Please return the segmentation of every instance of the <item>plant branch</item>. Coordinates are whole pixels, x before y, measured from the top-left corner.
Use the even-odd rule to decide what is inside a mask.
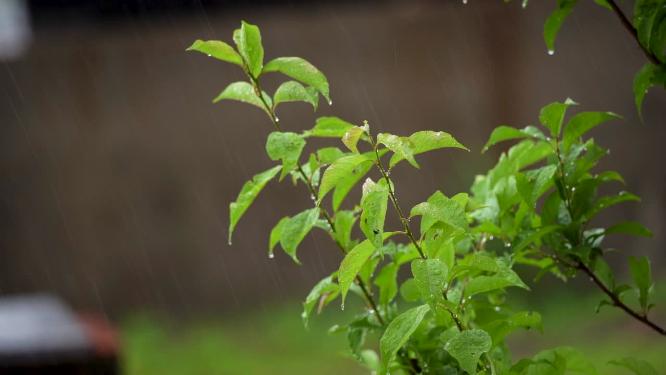
[[[268,114],[270,119],[277,131],[281,131],[278,119],[273,108],[267,103],[263,97],[261,87],[258,79],[254,78],[251,74],[245,72],[251,81],[255,90],[255,93],[259,98]],[[378,321],[383,326],[387,325],[382,317],[375,301],[372,295],[362,279],[357,275],[356,280],[368,304],[374,312]],[[335,238],[335,227],[332,218],[325,208],[317,205],[328,224],[329,228],[328,232],[331,237],[343,254],[347,253],[346,249]],[[303,179],[312,197],[318,195],[312,181],[306,174],[302,167],[297,162],[297,170]]]
[[[589,276],[592,282],[598,286],[611,300],[613,305],[621,309],[638,321],[649,327],[661,335],[666,336],[666,330],[648,319],[647,314],[642,314],[634,310],[623,302],[621,300],[618,295],[611,291],[596,275],[587,265],[580,261],[576,264],[576,268],[580,270]]]
[[[409,219],[404,214],[399,204],[391,183],[387,170],[383,166],[378,150],[377,145],[371,137],[370,137],[374,151],[376,155],[376,159],[375,164],[376,166],[387,183],[389,195],[396,212],[400,219],[406,235],[414,245],[420,256],[423,260],[427,258],[418,242],[415,238],[411,229]]]
[[[625,29],[630,33],[641,49],[645,55],[651,63],[658,66],[662,64],[656,55],[650,51],[647,47],[643,46],[639,39],[638,34],[636,29],[628,18],[622,10],[617,4],[614,0],[607,0],[607,2],[620,20]]]

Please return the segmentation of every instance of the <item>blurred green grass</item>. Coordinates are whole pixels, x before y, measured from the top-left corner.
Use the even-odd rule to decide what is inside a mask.
[[[170,323],[153,315],[136,315],[123,325],[123,372],[128,375],[211,374],[344,374],[349,375],[368,373],[346,353],[345,336],[326,334],[328,327],[351,316],[351,307],[344,313],[332,306],[320,316],[312,318],[309,330],[304,329],[300,316],[300,302],[293,301],[246,314],[179,324]],[[597,293],[578,295],[572,293],[573,285],[543,294],[548,299],[524,302],[543,314],[544,332],[520,332],[509,342],[515,358],[532,355],[542,349],[561,345],[574,346],[588,356],[596,365],[601,375],[629,374],[625,370],[606,364],[610,360],[630,356],[649,361],[661,373],[666,374],[666,339],[629,319],[617,309],[608,307],[595,314],[595,307],[601,296]],[[664,324],[664,316],[657,314],[655,319]],[[656,301],[664,301],[666,294],[661,293]],[[658,289],[665,292],[666,286],[662,282]]]

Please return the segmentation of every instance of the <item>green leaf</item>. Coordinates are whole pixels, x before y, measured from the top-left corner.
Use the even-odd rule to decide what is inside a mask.
[[[316,123],[313,129],[306,131],[304,135],[308,136],[330,138],[342,138],[349,129],[355,126],[355,125],[336,117],[319,117],[316,121]]]
[[[345,153],[336,147],[325,147],[317,150],[317,158],[320,164],[325,165],[330,165],[336,160],[346,155]]]
[[[410,164],[417,168],[419,168],[418,164],[414,158],[413,150],[410,144],[412,142],[406,137],[400,137],[392,134],[384,133],[379,133],[377,136],[377,142],[384,145],[396,155],[399,160],[407,159]]]
[[[270,116],[270,112],[269,111],[261,100],[257,95],[252,85],[244,81],[240,81],[229,84],[213,101],[214,104],[222,100],[234,100],[253,105],[260,108]],[[269,107],[273,104],[270,97],[267,93],[262,92],[264,99]]]
[[[559,138],[562,126],[562,124],[567,108],[572,105],[578,105],[574,101],[569,98],[567,98],[564,103],[556,102],[550,103],[542,108],[539,117],[541,123],[550,130],[551,137]],[[568,1],[570,0],[558,0],[558,2]]]
[[[640,117],[642,118],[642,106],[645,96],[650,88],[656,85],[661,85],[662,87],[666,87],[666,68],[647,63],[638,71],[634,78],[633,85],[633,90],[635,99],[635,103]]]
[[[600,256],[597,256],[592,262],[592,269],[594,273],[604,284],[607,287],[611,290],[615,290],[615,279],[612,270],[606,261]]]
[[[626,234],[638,236],[648,237],[652,237],[652,232],[641,224],[636,222],[628,222],[630,221],[617,224],[610,227],[605,230],[605,234]]]
[[[228,239],[231,244],[232,233],[240,219],[267,183],[277,174],[281,167],[277,166],[253,176],[252,180],[245,183],[242,188],[238,196],[234,202],[230,203],[229,209],[230,211],[229,232]]]
[[[469,374],[477,374],[476,369],[480,358],[483,353],[487,353],[491,349],[492,343],[490,335],[486,332],[480,329],[471,329],[460,332],[446,343],[444,349],[453,357],[457,360],[461,368]]]
[[[586,219],[589,220],[601,211],[612,206],[625,202],[636,201],[634,202],[639,202],[640,198],[633,194],[622,191],[618,195],[610,196],[605,196],[600,198],[595,202],[593,207],[586,213]]]
[[[399,267],[396,263],[390,263],[382,268],[375,278],[374,283],[379,289],[379,303],[382,305],[388,305],[397,294],[398,290],[397,281],[397,274]]]
[[[374,153],[367,153],[365,154],[357,154],[343,157],[336,160],[325,170],[319,187],[318,198],[321,201],[325,196],[329,192],[339,184],[355,176],[355,182],[358,181],[360,173],[353,172],[363,164],[368,162],[372,163],[374,159]]]
[[[241,66],[243,65],[241,57],[234,49],[233,47],[226,43],[221,41],[213,40],[206,41],[196,40],[186,51],[196,51],[205,54],[210,57]]]
[[[333,194],[332,205],[334,210],[338,210],[344,199],[351,190],[370,170],[374,164],[372,160],[367,160],[351,170],[351,172],[339,180],[335,187],[335,190]]]
[[[363,191],[361,202],[362,213],[361,214],[360,228],[365,235],[371,242],[375,248],[380,249],[382,245],[382,241],[384,229],[384,225],[388,203],[388,198],[389,194],[388,189],[385,184],[377,183],[368,178],[363,185],[362,191]]]
[[[355,153],[359,153],[357,146],[358,142],[364,134],[366,130],[362,127],[354,126],[347,130],[341,139],[344,145],[351,151]]]
[[[274,258],[274,250],[275,246],[279,243],[281,237],[284,224],[289,220],[289,217],[284,217],[278,221],[278,222],[270,232],[269,241],[269,258]]]
[[[514,271],[508,269],[497,273],[497,274],[491,276],[485,275],[475,276],[469,281],[464,290],[465,296],[471,296],[477,294],[506,288],[512,286],[518,287],[529,290],[529,288]]]
[[[567,124],[564,129],[562,144],[562,148],[567,151],[571,145],[583,135],[595,127],[607,121],[621,118],[622,117],[611,112],[582,112],[573,116]]]
[[[342,298],[342,305],[344,309],[344,304],[347,293],[353,282],[366,261],[368,260],[375,250],[375,248],[369,240],[364,240],[347,253],[341,263],[338,272],[338,277]],[[383,238],[384,240],[398,232],[385,232]]]
[[[308,103],[312,105],[314,110],[316,110],[318,105],[318,94],[312,90],[306,88],[301,84],[295,81],[288,81],[281,84],[276,91],[273,98],[273,107],[277,108],[278,104],[286,102],[293,102],[300,101]]]
[[[548,53],[552,55],[555,50],[554,46],[557,35],[564,21],[571,12],[576,4],[578,0],[557,0],[557,7],[548,17],[544,25],[543,36],[548,49]]]
[[[282,226],[282,234],[280,238],[280,244],[284,251],[298,264],[301,264],[296,255],[296,252],[299,245],[305,237],[315,225],[320,215],[320,209],[317,207],[304,211],[288,219]]]
[[[414,133],[407,138],[409,142],[407,142],[412,155],[416,155],[437,149],[448,148],[458,148],[468,151],[470,150],[460,143],[451,135],[445,132],[439,131],[420,131]],[[400,153],[396,153],[390,158],[389,167],[392,168],[404,158]]]
[[[486,152],[491,147],[501,142],[508,140],[530,138],[545,139],[545,136],[536,128],[532,126],[528,126],[523,129],[519,129],[503,125],[494,129],[489,139],[483,148],[482,153]]]
[[[541,351],[529,360],[523,360],[511,368],[511,374],[522,375],[556,375],[571,374],[596,375],[597,371],[591,363],[584,355],[572,348],[568,347],[558,347],[558,348]]]
[[[422,299],[430,303],[435,303],[443,298],[444,289],[447,282],[448,268],[440,259],[417,259],[411,262],[412,273]]]
[[[649,294],[653,284],[649,259],[644,256],[642,257],[629,257],[631,276],[639,291],[639,302],[644,312],[648,311],[649,299]]]
[[[252,77],[257,78],[262,73],[264,52],[259,28],[242,20],[241,28],[234,31],[233,38],[237,46],[239,52],[246,64],[248,71]]]
[[[531,311],[523,311],[501,319],[496,320],[483,327],[488,332],[492,338],[493,346],[499,346],[509,334],[520,328],[528,329],[536,329],[540,331],[543,329],[541,316],[539,313]]]
[[[319,301],[321,297],[329,293],[333,293],[338,291],[338,287],[333,280],[332,276],[328,276],[317,283],[310,292],[307,296],[303,304],[303,312],[301,316],[303,320],[304,326],[307,327],[309,322],[309,319],[315,306],[316,306]]]
[[[319,71],[316,67],[306,60],[299,57],[279,57],[267,63],[263,70],[264,73],[271,72],[279,72],[308,85],[313,87],[332,105],[329,94],[329,85],[327,80],[323,73]]]
[[[342,210],[335,213],[334,221],[335,237],[336,241],[346,250],[348,250],[351,244],[351,233],[355,222],[357,218],[353,211],[348,211]]]
[[[421,296],[421,294],[415,279],[409,278],[403,282],[403,283],[400,287],[400,294],[405,301],[410,302],[414,302],[418,301]]]
[[[380,348],[382,365],[380,374],[387,374],[390,362],[393,360],[398,350],[406,343],[422,321],[425,316],[430,310],[430,305],[422,305],[408,310],[398,316],[390,322],[380,340]]]
[[[435,192],[428,200],[413,207],[410,213],[410,217],[418,216],[422,216],[421,227],[421,232],[424,233],[433,225],[437,222],[441,222],[456,229],[467,229],[467,219],[465,213],[465,209],[460,203],[455,200],[448,198],[439,192]]]
[[[281,181],[286,175],[297,167],[298,160],[306,143],[302,136],[298,134],[290,132],[281,132],[277,131],[269,134],[266,145],[266,152],[273,161],[282,160],[282,172],[280,178]]]
[[[517,189],[529,207],[534,207],[537,201],[553,184],[553,177],[555,174],[557,167],[556,165],[547,165],[538,169],[537,169],[524,174],[517,174],[516,177]]]
[[[628,357],[617,360],[613,360],[608,363],[616,366],[623,367],[629,370],[636,375],[658,375],[657,370],[649,363],[645,361],[635,358]]]

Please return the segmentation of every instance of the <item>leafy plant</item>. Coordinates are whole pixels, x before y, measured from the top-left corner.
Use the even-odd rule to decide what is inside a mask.
[[[314,206],[281,219],[269,233],[269,257],[278,246],[298,264],[298,247],[311,230],[324,230],[343,254],[339,268],[316,284],[304,301],[302,318],[306,326],[314,310],[320,310],[339,299],[342,309],[349,294],[359,297],[367,307],[350,322],[332,327],[330,332],[346,334],[351,354],[372,371],[382,374],[419,373],[446,374],[562,374],[569,370],[594,375],[597,370],[579,353],[568,347],[556,348],[516,362],[512,360],[504,339],[517,329],[541,329],[541,315],[533,311],[515,311],[505,294],[508,288],[530,289],[513,268],[517,264],[526,264],[565,279],[580,271],[588,275],[609,298],[605,303],[615,306],[664,335],[664,330],[647,318],[652,305],[649,261],[644,258],[630,259],[633,285],[617,283],[604,257],[603,237],[617,233],[649,235],[649,231],[637,223],[622,223],[606,228],[591,228],[593,218],[611,205],[639,199],[630,193],[599,197],[598,186],[611,182],[623,182],[618,172],[591,172],[606,151],[584,136],[596,126],[619,117],[611,112],[580,112],[564,123],[566,109],[576,104],[571,100],[552,103],[543,108],[539,117],[543,130],[532,125],[521,129],[501,126],[494,130],[485,148],[507,140],[518,140],[486,175],[477,177],[469,193],[460,193],[449,197],[438,190],[408,211],[400,205],[391,171],[403,161],[418,169],[417,155],[441,149],[468,150],[463,144],[444,131],[420,131],[407,136],[374,132],[366,121],[361,127],[336,117],[318,117],[313,127],[299,133],[282,131],[276,112],[280,103],[295,101],[307,102],[316,110],[320,95],[330,103],[328,82],[324,74],[308,61],[297,57],[279,57],[264,64],[259,28],[244,21],[232,35],[237,48],[220,41],[196,41],[189,49],[241,67],[248,81],[230,83],[215,100],[237,100],[261,108],[277,130],[267,135],[266,154],[279,164],[253,177],[230,206],[229,242],[234,228],[262,189],[272,180],[289,176],[294,183],[305,186]],[[272,96],[261,88],[262,76],[277,71],[292,79],[280,84]],[[323,147],[304,156],[306,142],[312,138],[329,138],[343,145]],[[613,362],[641,374],[652,367],[635,359],[621,359]],[[360,184],[362,195],[357,205],[344,201],[349,192]],[[391,210],[399,220],[400,228],[388,228],[385,220]],[[379,335],[379,354],[365,340]],[[357,222],[362,238],[354,238]],[[411,226],[418,220],[418,230]],[[632,301],[631,292],[639,296]]]
[[[645,95],[652,86],[660,86],[666,89],[666,0],[638,0],[634,1],[633,18],[629,18],[615,0],[593,0],[597,4],[613,12],[641,49],[648,61],[636,74],[634,78],[633,87],[635,102],[639,114],[642,118],[642,105]],[[579,2],[578,0],[556,0],[556,8],[549,16],[544,24],[543,37],[550,55],[555,54],[555,43],[557,35],[564,22]],[[522,0],[522,7],[526,8],[529,0]]]

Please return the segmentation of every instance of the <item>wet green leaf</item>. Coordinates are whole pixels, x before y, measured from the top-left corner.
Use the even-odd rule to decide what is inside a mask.
[[[347,131],[355,125],[336,117],[319,117],[316,121],[315,126],[310,130],[305,132],[306,137],[307,136],[330,138],[342,138]]]
[[[296,254],[297,249],[300,243],[316,224],[320,214],[319,208],[315,207],[304,211],[288,219],[282,226],[282,233],[280,239],[280,244],[284,251],[298,264],[300,264]]]
[[[234,31],[233,38],[237,46],[239,52],[246,64],[249,72],[255,78],[261,74],[263,66],[264,50],[262,44],[261,36],[259,28],[255,25],[242,21],[241,28]]]
[[[650,291],[653,285],[651,271],[650,262],[648,258],[643,256],[644,257],[629,257],[629,264],[632,278],[639,292],[639,302],[644,312],[648,311]]]
[[[444,348],[449,354],[457,360],[461,368],[469,374],[477,374],[476,370],[479,360],[483,353],[487,353],[491,349],[492,343],[490,335],[486,332],[480,329],[470,329],[459,333],[447,342]]]
[[[318,94],[309,88],[304,87],[303,85],[295,81],[288,81],[281,84],[276,91],[273,97],[273,105],[275,109],[280,103],[302,101],[311,104],[316,111],[318,104]]]
[[[550,130],[551,136],[559,138],[564,117],[569,106],[578,104],[569,98],[567,98],[563,103],[557,102],[550,103],[542,108],[539,117],[541,123]],[[558,0],[558,2],[575,2],[570,0]]]
[[[390,363],[394,358],[398,350],[408,341],[410,337],[418,327],[430,309],[430,305],[422,305],[408,310],[398,316],[390,322],[380,340],[380,348],[382,365],[380,374],[387,374],[388,368]]]
[[[435,303],[443,299],[444,289],[447,283],[448,268],[440,259],[417,259],[411,262],[412,273],[422,299],[430,303]]]
[[[232,46],[224,42],[215,40],[204,41],[202,40],[196,40],[186,51],[196,51],[219,60],[242,66],[243,65],[241,57]]]
[[[277,166],[253,176],[252,180],[245,183],[235,201],[230,204],[229,208],[230,212],[229,233],[228,238],[231,243],[232,234],[238,222],[243,215],[264,187],[278,172],[282,167]]]
[[[631,371],[635,375],[658,375],[657,370],[649,363],[643,360],[638,359],[629,357],[611,361],[608,363],[616,366],[623,367]]]
[[[263,73],[272,72],[279,72],[286,75],[307,85],[315,88],[325,99],[331,103],[329,93],[329,84],[324,74],[308,61],[299,57],[279,57],[268,62],[263,69]]]
[[[360,228],[365,235],[371,242],[375,248],[380,249],[382,245],[382,241],[384,229],[384,225],[388,203],[388,189],[385,184],[377,183],[368,178],[363,185],[361,204],[362,211],[360,221]]]
[[[252,85],[246,82],[240,81],[229,84],[213,101],[214,104],[222,100],[234,100],[253,105],[261,109],[270,116],[270,113],[259,97],[257,95]],[[264,99],[269,107],[272,105],[272,101],[270,97],[267,93],[263,92]]]
[[[333,280],[333,276],[328,276],[317,283],[309,293],[306,298],[303,304],[303,312],[301,316],[303,320],[305,327],[307,327],[309,322],[310,317],[314,308],[320,300],[320,298],[326,294],[331,293],[335,293],[338,291],[338,287]]]
[[[564,21],[570,14],[577,2],[577,0],[557,0],[557,7],[548,17],[544,25],[543,35],[549,54],[553,54],[555,50],[554,43],[555,45],[555,40]]]

